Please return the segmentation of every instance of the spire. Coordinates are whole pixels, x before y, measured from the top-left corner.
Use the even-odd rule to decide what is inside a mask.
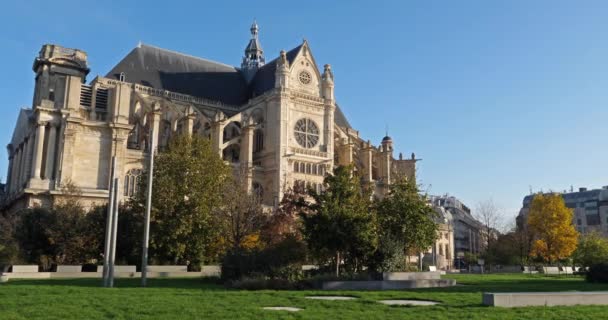
[[[265,60],[263,54],[263,50],[259,41],[258,36],[259,31],[259,27],[255,19],[250,28],[251,38],[245,50],[245,54],[242,62],[241,67],[246,79],[249,83],[253,78],[257,70],[265,64]]]

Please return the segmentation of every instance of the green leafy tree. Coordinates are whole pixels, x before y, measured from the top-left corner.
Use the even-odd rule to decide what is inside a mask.
[[[227,178],[231,173],[228,167],[212,149],[208,139],[197,136],[180,135],[172,138],[166,149],[155,157],[151,218],[151,256],[159,263],[191,263],[197,265],[209,258],[210,244],[217,240],[220,231],[213,218],[213,209],[221,205],[223,187]],[[140,192],[135,196],[132,207],[136,210],[143,211],[145,207],[146,191],[146,178],[141,181]]]
[[[354,174],[352,166],[339,166],[334,170],[333,175],[328,175],[324,181],[324,191],[317,193],[313,190],[308,191],[313,200],[309,207],[301,212],[300,216],[302,220],[302,233],[311,252],[320,259],[327,258],[333,255],[337,276],[339,275],[341,261],[344,260],[346,267],[352,271],[356,272],[361,270],[366,260],[375,250],[377,243],[377,236],[375,218],[371,207],[370,194],[361,188],[358,177]]]
[[[597,264],[604,263],[608,263],[608,240],[596,232],[594,232],[581,236],[577,248],[573,255],[574,263],[584,268],[590,267]]]
[[[419,253],[424,251],[433,245],[437,237],[438,227],[436,221],[438,216],[435,210],[426,201],[425,197],[420,195],[418,188],[414,183],[410,182],[407,179],[403,178],[397,180],[391,185],[389,194],[377,203],[377,208],[378,224],[382,234],[380,239],[386,239],[387,243],[396,242],[403,252],[404,257],[414,253]]]

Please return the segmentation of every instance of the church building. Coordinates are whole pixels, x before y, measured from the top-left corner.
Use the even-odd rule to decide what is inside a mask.
[[[70,181],[82,190],[81,199],[85,205],[102,204],[108,200],[112,158],[116,158],[116,172],[120,182],[120,201],[136,193],[138,179],[145,170],[152,144],[162,149],[173,135],[180,134],[199,135],[211,139],[213,150],[234,168],[246,173],[247,189],[261,192],[265,206],[277,205],[286,190],[295,186],[310,186],[320,190],[325,175],[338,165],[354,164],[362,183],[371,186],[377,196],[381,197],[395,176],[404,176],[415,181],[415,157],[394,157],[393,140],[387,136],[377,145],[359,136],[359,132],[349,124],[336,100],[334,76],[329,63],[320,68],[307,41],[288,51],[281,51],[275,59],[267,61],[259,39],[259,27],[255,22],[251,27],[251,38],[245,49],[241,65],[237,67],[144,44],[138,45],[111,69],[105,76],[98,76],[87,84],[88,56],[84,51],[51,44],[43,45],[33,64],[35,83],[32,106],[21,110],[8,148],[9,160],[3,207],[10,211],[33,206],[50,206],[64,195],[62,185]]]

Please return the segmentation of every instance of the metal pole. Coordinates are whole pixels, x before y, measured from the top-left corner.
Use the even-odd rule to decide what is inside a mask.
[[[153,131],[151,128],[151,142],[149,154],[148,179],[147,184],[146,207],[144,226],[144,230],[142,252],[141,279],[141,283],[142,287],[146,287],[147,283],[147,275],[148,253],[150,225],[151,205],[153,185],[154,155],[155,157],[155,140],[153,137]]]
[[[111,238],[111,231],[113,224],[112,220],[113,216],[114,197],[114,193],[113,189],[114,185],[114,177],[116,161],[115,156],[111,158],[112,160],[110,175],[110,180],[108,206],[106,221],[104,252],[103,277],[103,287],[108,287],[109,263],[110,252]]]
[[[114,195],[114,203],[113,207],[114,207],[112,226],[111,239],[110,254],[109,275],[108,286],[113,288],[114,280],[114,267],[115,263],[116,243],[117,234],[118,212],[118,193],[119,179],[115,177],[114,181],[114,185],[113,189]]]

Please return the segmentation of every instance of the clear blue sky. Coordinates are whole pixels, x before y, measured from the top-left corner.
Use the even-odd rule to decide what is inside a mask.
[[[472,207],[479,201],[491,198],[511,216],[515,214],[528,190],[562,190],[574,186],[599,187],[608,183],[606,176],[608,112],[608,1],[483,1],[310,1],[306,3],[282,1],[132,1],[12,1],[4,3],[0,17],[1,63],[0,91],[3,106],[0,111],[0,136],[4,145],[9,142],[19,108],[31,104],[34,79],[32,61],[43,43],[55,43],[88,51],[92,71],[88,80],[99,74],[103,75],[136,45],[138,41],[238,66],[254,19],[261,25],[260,37],[268,60],[276,57],[281,49],[289,49],[307,39],[319,64],[332,63],[336,79],[337,99],[351,123],[364,136],[378,145],[388,125],[397,149],[407,155],[414,151],[423,161],[419,163],[419,181],[433,194],[451,193]],[[6,149],[0,150],[0,173],[4,181],[7,164]]]

